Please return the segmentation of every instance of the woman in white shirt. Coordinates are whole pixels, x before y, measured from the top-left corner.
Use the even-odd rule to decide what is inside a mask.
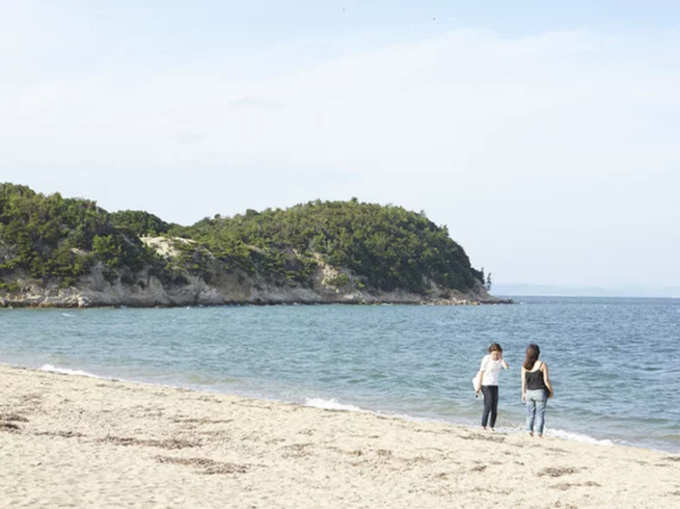
[[[501,368],[508,369],[509,367],[503,358],[503,351],[501,346],[496,343],[492,343],[488,349],[489,354],[484,356],[481,362],[480,370],[478,374],[481,378],[481,391],[484,396],[484,409],[481,422],[482,427],[485,431],[488,423],[492,431],[494,431],[497,416],[498,398],[499,394],[498,383]]]

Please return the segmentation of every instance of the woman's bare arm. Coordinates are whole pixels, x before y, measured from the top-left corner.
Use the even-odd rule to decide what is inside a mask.
[[[505,360],[501,351],[501,364],[504,369],[509,369],[509,366]]]
[[[521,381],[522,385],[521,390],[521,397],[522,401],[526,401],[526,380],[525,373],[526,375],[526,370],[522,365],[521,372]]]
[[[541,369],[543,372],[543,376],[544,382],[549,391],[549,393],[548,397],[552,397],[554,395],[554,391],[549,378],[548,368],[547,364],[543,363]]]

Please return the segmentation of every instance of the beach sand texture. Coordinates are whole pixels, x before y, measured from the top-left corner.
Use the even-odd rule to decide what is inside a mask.
[[[1,401],[0,406],[0,504],[4,507],[172,507],[297,508],[344,507],[389,508],[520,507],[524,508],[583,507],[680,507],[680,455],[620,446],[595,445],[553,438],[533,439],[523,434],[483,433],[476,429],[435,422],[417,422],[367,413],[325,410],[296,405],[145,384],[139,384],[0,366]]]

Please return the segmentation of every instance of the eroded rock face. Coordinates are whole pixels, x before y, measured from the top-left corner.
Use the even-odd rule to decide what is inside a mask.
[[[181,282],[163,281],[146,269],[126,278],[124,283],[120,277],[113,280],[107,279],[102,263],[95,265],[88,274],[80,278],[76,286],[63,288],[55,282],[46,284],[42,281],[19,275],[14,279],[16,291],[0,290],[0,306],[33,307],[77,307],[122,306],[138,307],[249,304],[284,304],[301,303],[314,304],[333,303],[366,304],[389,303],[454,305],[507,302],[489,295],[481,283],[466,293],[439,287],[433,282],[427,282],[428,290],[425,295],[401,290],[386,292],[365,288],[361,278],[349,269],[329,266],[319,254],[315,258],[316,269],[308,286],[286,281],[271,282],[261,274],[235,271],[214,270],[209,282],[198,276],[184,273]],[[177,239],[145,237],[143,241],[156,250],[158,254],[169,260],[176,256]]]
[[[110,282],[105,278],[101,267],[96,267],[79,281],[76,287],[61,288],[56,284],[43,285],[41,281],[24,278],[15,279],[19,290],[14,292],[0,291],[0,306],[55,307],[73,307],[124,306],[137,307],[248,304],[337,303],[366,304],[387,303],[455,305],[504,302],[489,295],[481,284],[471,292],[463,293],[448,289],[441,289],[432,283],[426,296],[400,290],[389,292],[372,291],[359,287],[359,280],[349,270],[330,268],[320,262],[311,287],[283,285],[267,281],[259,275],[248,275],[236,272],[219,274],[210,285],[200,277],[187,275],[183,284],[164,283],[155,276],[143,271],[137,274],[133,283],[125,285],[120,279]],[[342,286],[334,286],[328,282],[341,273],[348,275]]]

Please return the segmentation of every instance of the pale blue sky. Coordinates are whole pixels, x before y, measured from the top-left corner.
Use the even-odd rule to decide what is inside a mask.
[[[314,199],[358,199],[422,209],[465,247],[474,265],[491,271],[499,284],[586,286],[666,294],[665,286],[680,287],[680,210],[675,204],[680,182],[680,35],[680,8],[676,2],[399,2],[144,2],[19,2],[0,2],[0,180],[26,184],[42,192],[93,198],[106,209],[142,208],[184,225],[217,213],[228,215],[250,208],[282,207]]]

